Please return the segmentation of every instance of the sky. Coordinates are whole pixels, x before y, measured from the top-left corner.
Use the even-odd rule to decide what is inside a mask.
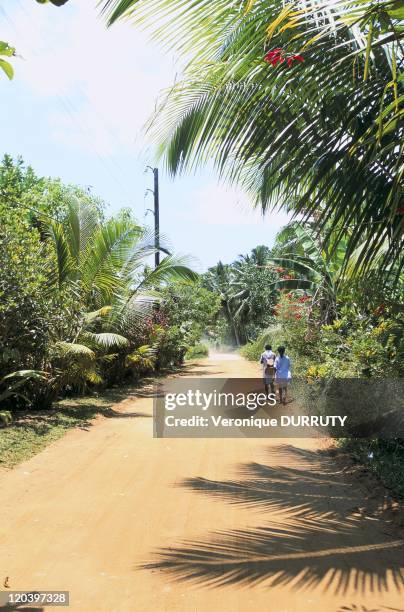
[[[152,215],[146,211],[153,206],[152,195],[145,190],[153,187],[153,175],[145,170],[146,166],[155,164],[153,148],[145,133],[144,126],[162,93],[180,75],[180,58],[165,53],[147,34],[128,22],[118,24],[108,29],[97,11],[95,0],[71,0],[66,7],[41,6],[33,0],[3,0],[0,5],[0,38],[15,46],[19,57],[14,59],[15,77],[11,82],[1,74],[0,154],[20,155],[39,175],[59,177],[65,182],[84,186],[106,201],[108,212],[112,214],[123,207],[131,207],[140,223],[153,224]],[[286,213],[272,213],[263,219],[244,193],[219,183],[212,168],[201,169],[196,175],[184,175],[172,179],[160,168],[160,213],[161,233],[166,236],[174,252],[194,256],[194,266],[201,271],[221,261],[228,263],[260,244],[272,245],[276,233],[287,221]]]

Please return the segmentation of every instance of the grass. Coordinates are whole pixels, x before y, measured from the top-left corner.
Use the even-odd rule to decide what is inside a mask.
[[[382,439],[340,439],[339,444],[344,450],[348,451],[355,461],[359,464],[365,466],[367,470],[376,475],[386,488],[396,497],[400,499],[404,499],[404,439],[398,439],[384,440]]]
[[[139,381],[114,388],[103,390],[102,394],[73,398],[67,398],[57,402],[50,410],[28,410],[19,414],[8,427],[0,428],[0,468],[11,468],[28,459],[38,453],[53,442],[64,436],[67,431],[77,427],[86,428],[90,427],[94,418],[98,415],[113,417],[119,414],[112,408],[115,404],[131,396],[142,395],[144,388],[150,386],[156,379],[185,371],[183,366],[162,369],[151,377],[146,377]]]
[[[97,415],[110,416],[117,414],[112,408],[115,404],[130,395],[133,390],[133,386],[107,390],[100,396],[93,396],[64,399],[48,410],[41,410],[21,412],[8,427],[0,430],[0,467],[11,468],[35,455],[51,443],[60,438],[70,429],[77,427],[87,428],[91,426],[91,422]]]

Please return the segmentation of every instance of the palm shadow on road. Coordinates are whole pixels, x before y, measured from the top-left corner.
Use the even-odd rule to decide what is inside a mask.
[[[357,592],[383,593],[392,587],[399,592],[404,590],[404,539],[396,534],[386,532],[386,527],[374,511],[357,505],[360,501],[353,482],[345,481],[336,471],[334,461],[318,453],[285,445],[278,447],[277,459],[292,465],[275,466],[261,463],[249,463],[238,467],[239,479],[216,481],[199,478],[186,479],[179,485],[224,502],[243,505],[249,511],[265,512],[272,511],[277,517],[270,525],[266,524],[261,527],[213,532],[208,537],[157,550],[152,561],[142,565],[142,569],[159,569],[177,581],[187,581],[206,587],[220,587],[237,584],[251,586],[262,583],[267,587],[282,585],[297,590],[319,587],[343,595],[352,587]],[[301,467],[295,467],[297,458]]]

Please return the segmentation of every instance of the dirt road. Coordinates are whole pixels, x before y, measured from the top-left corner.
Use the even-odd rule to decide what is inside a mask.
[[[119,406],[121,417],[100,419],[88,431],[74,430],[31,460],[0,476],[0,587],[7,575],[11,590],[70,590],[70,610],[151,612],[156,611],[219,612],[275,611],[314,612],[403,610],[404,544],[401,533],[357,484],[345,476],[331,457],[322,451],[323,442],[310,439],[152,439],[152,399],[132,396]],[[192,371],[199,376],[257,376],[257,367],[231,355],[201,361]]]

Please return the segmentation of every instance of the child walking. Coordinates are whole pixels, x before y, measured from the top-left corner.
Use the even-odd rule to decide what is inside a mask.
[[[263,367],[263,379],[265,390],[266,395],[269,396],[269,386],[271,389],[271,393],[274,394],[275,392],[274,381],[275,373],[275,369],[274,367],[276,356],[272,349],[271,345],[265,344],[265,349],[260,358],[260,362]]]
[[[279,394],[279,400],[282,404],[286,405],[287,393],[287,388],[289,383],[291,379],[291,361],[289,357],[285,353],[285,346],[281,346],[277,348],[279,355],[276,357],[274,365],[275,371],[275,382],[277,386]]]

